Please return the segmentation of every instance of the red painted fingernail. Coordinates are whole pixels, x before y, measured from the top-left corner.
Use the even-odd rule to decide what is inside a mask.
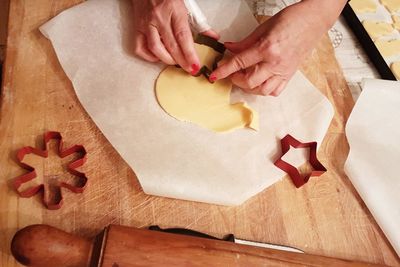
[[[234,43],[232,42],[226,42],[223,44],[228,44],[229,45]]]
[[[191,65],[192,69],[191,74],[193,75],[197,74],[200,68],[198,64],[193,64]]]
[[[217,78],[215,74],[212,74],[209,78],[210,81],[213,82],[217,80]]]

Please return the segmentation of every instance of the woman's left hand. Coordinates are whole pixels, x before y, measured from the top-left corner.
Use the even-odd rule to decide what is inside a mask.
[[[316,1],[303,1],[286,8],[259,26],[255,31],[242,41],[235,43],[225,43],[226,48],[235,54],[228,60],[221,63],[218,67],[210,76],[210,81],[215,81],[230,76],[232,82],[250,94],[278,96],[283,90],[290,79],[298,68],[302,61],[312,50],[322,36],[330,27],[336,17],[330,21],[326,21],[326,16],[321,15],[319,5],[315,5]]]

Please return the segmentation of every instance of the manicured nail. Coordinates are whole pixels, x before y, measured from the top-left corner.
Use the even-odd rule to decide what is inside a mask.
[[[211,82],[215,82],[217,79],[216,75],[214,74],[212,74],[209,78],[209,79]]]
[[[192,69],[191,74],[194,75],[196,75],[198,72],[200,68],[198,64],[193,64],[191,65]]]
[[[230,45],[234,43],[232,42],[225,42],[224,44]]]

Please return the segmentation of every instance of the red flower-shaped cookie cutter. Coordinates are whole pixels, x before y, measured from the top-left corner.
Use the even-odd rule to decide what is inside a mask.
[[[75,193],[82,193],[87,185],[87,178],[85,174],[75,169],[83,165],[86,161],[86,155],[87,153],[85,149],[82,145],[75,145],[67,149],[63,149],[62,135],[58,132],[49,131],[44,134],[44,150],[28,146],[20,149],[17,153],[17,160],[19,165],[23,168],[30,171],[13,179],[13,187],[21,197],[31,197],[39,193],[42,193],[42,200],[44,205],[49,209],[53,210],[58,209],[62,206],[63,202],[62,191],[60,198],[56,203],[52,203],[45,198],[45,186],[42,184],[28,188],[22,191],[18,189],[22,186],[21,185],[32,180],[37,177],[35,168],[23,162],[25,156],[29,154],[34,154],[41,157],[46,158],[48,157],[48,149],[47,145],[50,140],[58,140],[58,157],[63,158],[76,153],[80,154],[79,158],[68,164],[67,169],[71,174],[79,178],[75,185],[73,185],[63,182],[58,183],[58,187],[68,189]]]
[[[276,160],[274,164],[279,168],[286,172],[290,177],[297,189],[307,183],[310,177],[315,176],[319,176],[327,171],[325,167],[321,164],[317,158],[317,142],[302,143],[294,138],[290,135],[286,135],[281,141],[281,146],[282,154],[278,160]],[[282,157],[289,151],[290,147],[299,148],[309,148],[309,164],[313,167],[313,171],[305,176],[303,178],[300,173],[296,167],[282,160]]]

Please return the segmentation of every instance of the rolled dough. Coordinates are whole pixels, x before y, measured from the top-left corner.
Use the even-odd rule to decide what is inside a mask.
[[[349,3],[353,10],[357,13],[372,13],[376,11],[377,7],[377,5],[371,0],[351,0]]]
[[[378,40],[380,41],[375,42],[375,46],[376,45],[378,49],[384,57],[388,57],[398,55],[400,55],[400,40],[392,40],[388,41],[382,40]]]
[[[400,81],[400,61],[399,61],[392,63],[391,68],[391,69],[393,73],[397,79],[398,80]]]
[[[381,0],[382,4],[385,5],[386,8],[392,13],[394,13],[400,11],[400,0]]]
[[[385,22],[381,22],[375,21],[365,20],[364,22],[363,20],[363,25],[366,30],[372,39],[374,39],[374,40],[385,35],[387,35],[391,34],[394,30],[393,26],[390,24]]]
[[[232,82],[228,79],[221,80],[214,83],[210,83],[207,78],[202,75],[194,77],[190,75],[182,69],[174,66],[170,66],[162,71],[156,82],[156,95],[159,103],[164,110],[170,115],[178,120],[190,122],[217,132],[226,132],[236,129],[248,127],[254,129],[258,129],[258,117],[255,111],[242,102],[230,104],[230,95],[232,87]],[[210,69],[218,53],[208,46],[195,44],[195,47],[198,53],[200,61]]]

